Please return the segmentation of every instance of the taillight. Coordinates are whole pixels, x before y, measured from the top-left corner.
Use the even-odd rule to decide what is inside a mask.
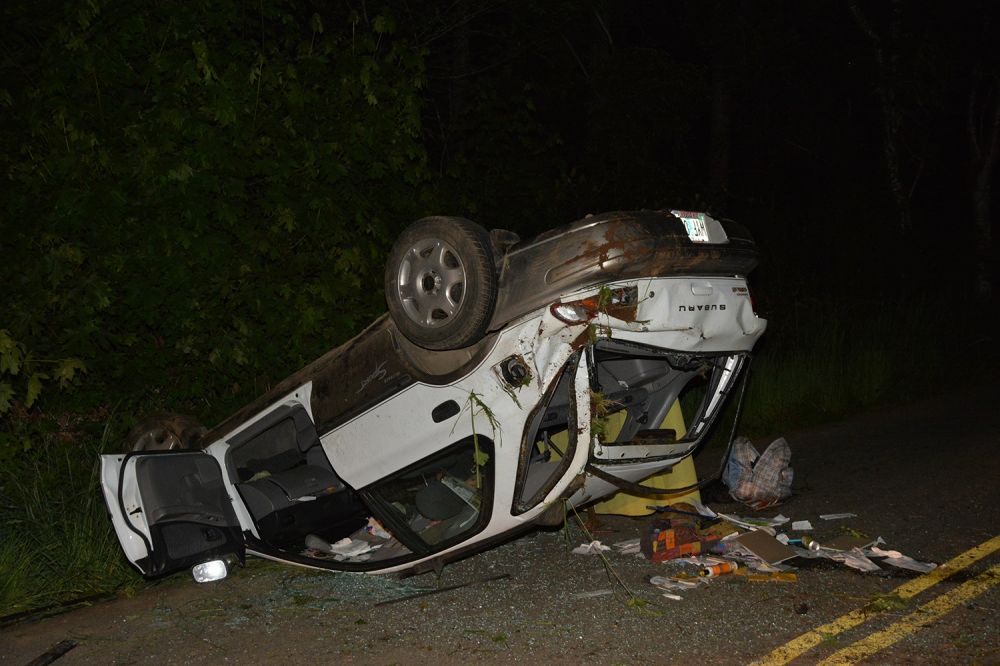
[[[587,298],[564,303],[556,303],[550,306],[551,313],[559,320],[572,325],[588,322],[602,313],[624,320],[634,320],[638,303],[638,291],[636,286],[630,286],[616,289],[603,288],[596,294]]]

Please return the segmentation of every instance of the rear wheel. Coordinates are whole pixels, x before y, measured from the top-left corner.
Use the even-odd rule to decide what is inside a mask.
[[[492,314],[496,296],[496,278],[488,232],[479,225],[463,218],[447,217],[428,217],[415,222],[402,232],[390,252],[385,274],[385,290],[388,309],[398,329],[415,344],[433,350],[455,349],[471,345],[483,336]]]

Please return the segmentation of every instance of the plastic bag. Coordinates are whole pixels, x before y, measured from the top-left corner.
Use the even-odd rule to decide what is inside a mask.
[[[779,438],[770,444],[763,454],[759,453],[748,438],[740,436],[734,440],[732,450],[723,475],[723,480],[733,498],[756,509],[762,509],[777,504],[790,496],[794,470],[790,467],[791,450],[785,438]]]

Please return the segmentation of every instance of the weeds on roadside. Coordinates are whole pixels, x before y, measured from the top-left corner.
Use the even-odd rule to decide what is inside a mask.
[[[0,473],[0,607],[4,616],[39,609],[96,595],[135,589],[144,584],[124,560],[101,494],[96,462],[98,453],[111,448],[111,428],[106,427],[101,437],[81,442],[61,442],[55,433],[33,432],[33,449],[6,463]]]

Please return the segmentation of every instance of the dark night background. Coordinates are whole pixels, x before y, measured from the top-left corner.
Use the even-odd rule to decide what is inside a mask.
[[[771,347],[782,341],[782,322],[850,328],[877,310],[883,318],[949,310],[989,312],[996,252],[991,240],[999,114],[995,3],[813,2],[526,2],[506,1],[267,2],[256,5],[234,1],[189,3],[5,2],[2,61],[3,273],[3,412],[25,415],[35,407],[97,409],[119,400],[151,409],[177,403],[214,418],[358,330],[383,308],[379,279],[386,250],[402,226],[426,213],[462,215],[527,236],[596,211],[664,207],[705,210],[746,223],[759,240],[763,262],[751,278],[761,311],[772,319]]]
[[[594,212],[643,208],[700,209],[745,223],[758,240],[762,263],[749,277],[759,312],[771,322],[758,350],[742,417],[744,433],[771,434],[994,374],[996,164],[1000,143],[1000,55],[996,2],[812,1],[808,2],[455,0],[243,1],[5,0],[0,6],[0,278],[0,526],[21,538],[0,538],[0,568],[24,574],[1,576],[1,604],[16,611],[137,583],[122,563],[91,473],[98,452],[117,450],[137,416],[163,410],[192,413],[210,425],[357,331],[385,310],[381,287],[385,255],[406,224],[428,214],[460,215],[527,237]],[[49,558],[51,543],[77,559]]]

